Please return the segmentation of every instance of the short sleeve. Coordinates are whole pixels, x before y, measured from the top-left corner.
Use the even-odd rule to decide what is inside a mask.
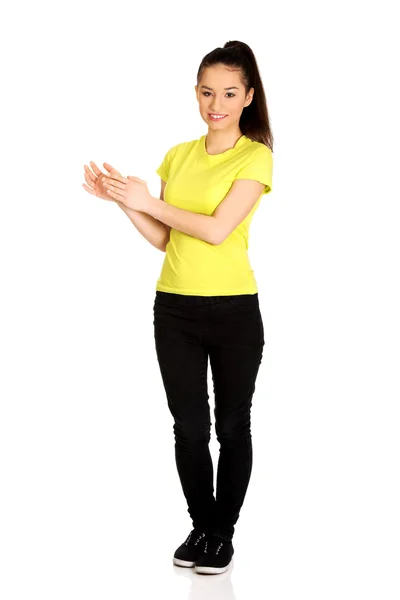
[[[177,146],[174,146],[168,150],[168,151],[165,155],[163,160],[159,167],[156,169],[156,173],[166,182],[167,182],[171,172],[172,160],[176,152]]]
[[[263,194],[269,193],[272,189],[273,161],[272,152],[269,147],[265,146],[256,151],[251,155],[246,163],[239,171],[236,175],[234,179],[250,179],[258,181],[266,186],[264,189]]]

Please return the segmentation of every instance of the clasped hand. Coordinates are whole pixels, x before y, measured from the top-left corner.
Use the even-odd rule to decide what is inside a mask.
[[[84,188],[91,193],[121,203],[134,210],[145,212],[148,207],[151,196],[148,189],[146,181],[134,176],[125,177],[107,163],[103,163],[109,173],[105,175],[92,161],[91,163],[94,173],[85,166],[85,177],[90,186],[83,185]]]
[[[114,174],[112,177],[103,175],[103,185],[111,198],[122,203],[131,209],[144,212],[149,202],[150,194],[146,182],[140,178],[132,176],[124,177],[122,175]]]

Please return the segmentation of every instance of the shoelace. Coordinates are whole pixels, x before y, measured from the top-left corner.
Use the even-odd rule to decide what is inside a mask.
[[[194,543],[194,545],[197,545],[201,539],[205,536],[205,533],[201,533],[198,537]],[[191,538],[193,534],[193,529],[189,534],[185,542],[186,547],[188,545]]]
[[[222,541],[217,538],[215,538],[211,537],[210,540],[205,541],[205,544],[204,553],[208,553],[208,547],[209,541],[210,541],[211,541],[210,546],[210,552],[216,551],[214,552],[217,556],[222,547],[224,543],[224,541]]]

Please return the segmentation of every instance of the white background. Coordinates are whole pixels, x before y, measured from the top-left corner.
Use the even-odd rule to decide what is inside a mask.
[[[1,17],[1,243],[0,594],[2,600],[33,598],[65,600],[171,598],[175,600],[398,599],[400,591],[399,388],[400,331],[399,240],[399,150],[398,31],[393,2],[280,2],[270,3],[97,2],[8,4]],[[117,205],[89,195],[83,188],[83,164],[109,162],[121,172],[147,180],[151,194],[158,196],[161,184],[155,171],[170,146],[207,134],[195,96],[196,73],[203,55],[235,38],[249,44],[256,54],[265,89],[275,143],[273,191],[262,202],[252,223],[249,254],[257,280],[266,342],[253,405],[253,475],[234,537],[234,567],[224,576],[206,577],[172,565],[172,553],[192,528],[174,462],[173,430],[154,348],[152,305],[164,254],[147,243]],[[215,461],[219,454],[213,428],[212,451]]]

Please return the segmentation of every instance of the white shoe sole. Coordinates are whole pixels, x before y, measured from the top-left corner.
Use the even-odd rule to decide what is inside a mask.
[[[232,558],[231,561],[224,567],[216,568],[218,567],[197,566],[195,566],[195,570],[197,573],[210,574],[218,574],[223,573],[228,570],[230,565],[232,561]]]
[[[173,557],[173,563],[178,566],[190,568],[195,566],[195,561],[187,561]]]

